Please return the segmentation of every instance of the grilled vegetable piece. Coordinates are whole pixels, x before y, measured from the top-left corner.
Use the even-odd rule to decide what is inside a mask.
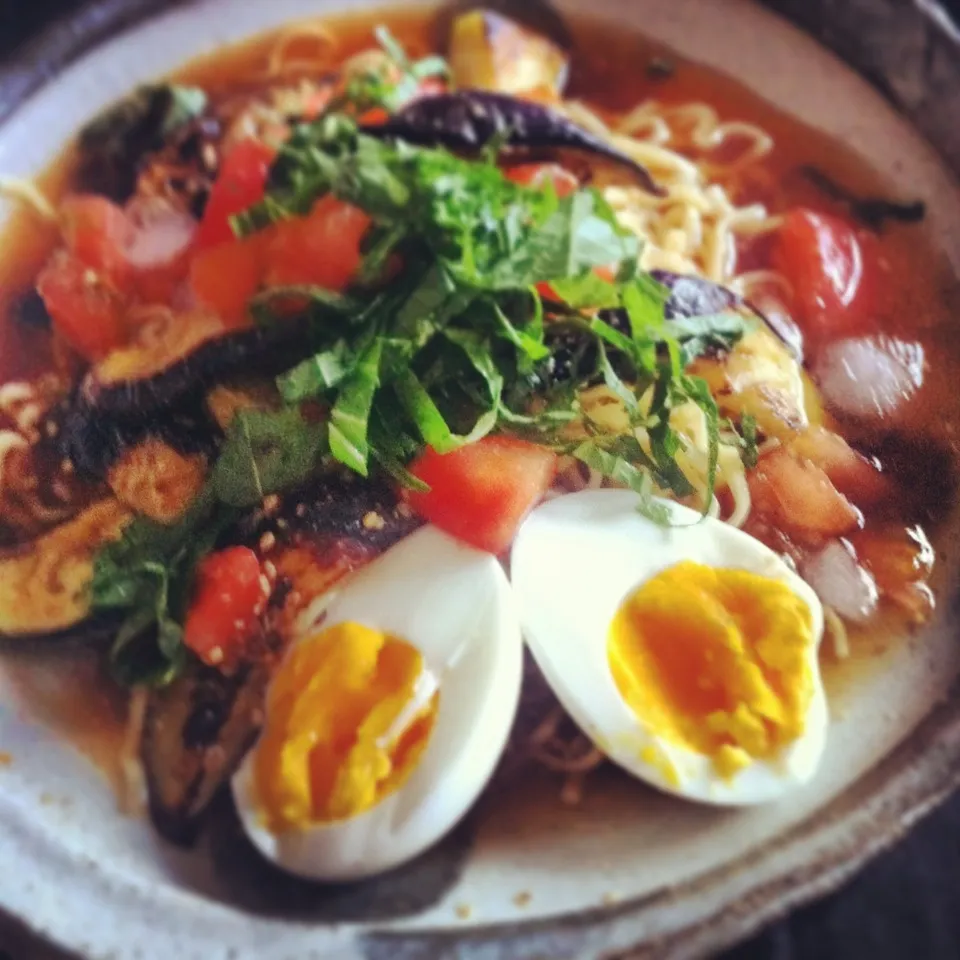
[[[214,385],[251,373],[264,377],[274,376],[285,371],[310,354],[323,342],[324,335],[311,316],[304,315],[293,319],[240,331],[203,342],[185,356],[156,373],[142,378],[106,383],[99,381],[95,374],[88,376],[81,387],[79,401],[91,405],[99,415],[135,419],[157,414],[197,397]]]
[[[100,626],[83,624],[89,613],[88,589],[92,580],[94,555],[101,546],[117,538],[130,518],[129,512],[116,500],[103,500],[93,505],[68,522],[43,535],[30,544],[17,547],[0,557],[0,639],[26,643],[47,635],[52,639],[79,638],[86,635],[100,637],[103,632]]]
[[[436,23],[436,33],[438,45],[441,49],[449,45],[453,22],[460,17],[475,11],[507,17],[548,40],[564,51],[572,50],[573,42],[570,30],[564,18],[550,0],[525,0],[521,3],[511,0],[451,0],[438,11]]]
[[[264,694],[274,665],[287,643],[309,624],[324,593],[343,576],[364,565],[421,524],[399,505],[393,489],[383,481],[356,482],[346,473],[334,473],[307,488],[276,499],[249,515],[227,538],[231,543],[248,543],[277,570],[277,585],[270,608],[247,648],[253,652],[230,676],[194,661],[187,671],[169,686],[150,694],[141,751],[146,773],[151,814],[160,833],[173,843],[189,844],[196,838],[205,812],[220,786],[228,780],[254,741],[262,720]]]
[[[159,437],[184,454],[211,452],[220,431],[205,409],[204,396],[212,386],[240,379],[251,372],[264,377],[280,374],[317,350],[325,333],[309,315],[273,324],[235,332],[205,342],[156,373],[140,378],[103,383],[93,371],[83,382],[65,415],[60,437],[62,454],[81,472],[100,478],[123,451],[149,437]]]
[[[270,673],[266,660],[256,664],[244,663],[230,677],[216,669],[196,663],[175,682],[150,694],[144,725],[141,753],[146,779],[150,813],[158,832],[172,843],[187,845],[195,840],[205,811],[220,787],[237,767],[257,736],[262,720],[264,698]]]
[[[672,273],[656,269],[650,273],[656,281],[667,287],[670,292],[664,311],[667,318],[706,316],[742,307],[743,301],[739,296],[728,289],[703,278]]]
[[[667,321],[732,313],[759,319],[759,315],[732,291],[699,277],[685,276],[664,271],[651,271],[652,277],[669,290],[669,295],[664,304],[664,315]],[[584,372],[596,369],[597,359],[594,341],[588,336],[564,326],[552,330],[548,325],[544,336],[552,355],[536,373],[545,384],[565,382],[573,377],[580,377]],[[630,320],[623,309],[606,309],[599,312],[600,318],[621,333],[630,336]]]
[[[160,523],[173,523],[200,493],[206,478],[206,458],[200,453],[183,453],[155,436],[148,436],[141,442],[123,450],[107,472],[107,481],[116,498],[136,512]]]
[[[172,85],[144,86],[100,114],[81,131],[79,138],[80,164],[77,181],[84,189],[103,194],[121,202],[127,200],[133,193],[141,167],[148,155],[163,148],[167,139],[180,131],[203,113],[207,105],[206,95],[197,88]]]
[[[260,507],[240,523],[233,541],[261,546],[274,541],[282,547],[308,545],[324,547],[331,543],[349,543],[376,553],[386,549],[423,524],[398,498],[392,486],[377,476],[362,481],[346,469],[328,475],[300,490],[271,498],[266,507]]]
[[[606,158],[631,170],[645,190],[660,197],[665,193],[655,182],[646,168],[557,112],[540,104],[489,91],[466,89],[415,100],[382,123],[363,126],[362,131],[374,137],[390,137],[424,146],[442,146],[452,150],[479,150],[495,139],[513,150],[571,149]]]
[[[664,313],[667,320],[708,316],[729,312],[734,312],[763,321],[773,334],[787,346],[789,350],[798,360],[802,360],[802,340],[797,331],[783,328],[779,317],[769,317],[734,292],[718,284],[697,276],[683,275],[661,270],[653,270],[650,275],[669,290],[669,296],[665,304]],[[615,325],[626,327],[626,319],[621,317]]]
[[[456,83],[462,87],[492,90],[510,94],[536,93],[559,96],[566,81],[570,64],[563,50],[544,37],[528,30],[516,22],[489,10],[474,10],[457,17],[452,25],[448,58]]]
[[[200,401],[173,409],[159,416],[153,414],[140,420],[133,417],[118,417],[101,413],[95,404],[79,400],[62,413],[59,435],[60,452],[73,466],[77,474],[86,479],[107,480],[110,468],[128,452],[145,443],[160,443],[186,457],[213,454],[221,432]]]

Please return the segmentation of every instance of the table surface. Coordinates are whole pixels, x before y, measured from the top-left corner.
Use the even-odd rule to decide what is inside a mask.
[[[776,923],[750,941],[724,954],[722,960],[889,960],[957,960],[960,956],[960,795],[921,824],[904,842],[877,860],[839,892]],[[0,0],[0,58],[51,18],[79,6],[79,0]],[[0,919],[0,960],[68,960],[64,955],[38,943],[14,922]],[[948,6],[960,13],[960,0],[946,0]]]

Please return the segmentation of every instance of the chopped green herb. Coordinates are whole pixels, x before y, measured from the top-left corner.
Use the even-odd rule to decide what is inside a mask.
[[[213,547],[224,530],[237,519],[236,511],[219,504],[209,486],[176,524],[166,526],[140,516],[129,524],[120,540],[103,548],[95,559],[91,598],[93,610],[124,610],[126,614],[111,651],[110,663],[119,681],[129,685],[144,683],[161,685],[173,679],[182,667],[186,655],[182,643],[182,628],[196,565]]]
[[[598,190],[582,189],[565,197],[513,183],[498,169],[495,146],[473,161],[445,151],[367,137],[348,114],[335,112],[297,128],[277,156],[264,201],[233,219],[234,230],[244,236],[281,219],[306,214],[327,192],[364,210],[372,220],[359,277],[349,297],[310,286],[271,290],[252,303],[259,322],[284,322],[274,304],[294,296],[320,315],[317,353],[277,378],[284,408],[238,413],[227,432],[205,492],[179,523],[167,528],[139,518],[119,543],[102,550],[96,561],[93,607],[128,612],[113,654],[114,669],[129,682],[162,682],[176,673],[184,659],[181,629],[195,566],[239,516],[269,494],[301,484],[325,462],[338,461],[364,477],[375,463],[407,487],[424,488],[406,467],[426,443],[442,453],[501,429],[572,455],[602,475],[639,493],[642,511],[664,523],[667,511],[652,497],[655,488],[686,497],[696,492],[676,460],[685,443],[671,424],[671,411],[691,401],[704,412],[708,441],[707,509],[712,499],[720,442],[718,410],[705,382],[685,373],[691,359],[730,347],[744,334],[748,322],[735,313],[666,321],[667,290],[638,267],[638,239],[622,227]],[[412,63],[388,33],[379,36],[392,69],[353,80],[347,106],[396,104],[421,79],[444,69],[436,58]],[[603,382],[625,409],[630,429],[619,435],[605,434],[580,407],[581,391]],[[756,456],[756,424],[746,417],[740,423],[742,457],[750,464]],[[571,443],[566,430],[576,420],[587,430],[588,438]],[[324,424],[304,413],[312,401],[330,413]]]
[[[327,450],[327,430],[324,424],[309,422],[295,406],[276,411],[247,410],[237,413],[232,422],[218,460],[211,475],[213,491],[222,503],[236,507],[250,507],[261,501],[264,496],[301,484],[315,470],[321,457]]]

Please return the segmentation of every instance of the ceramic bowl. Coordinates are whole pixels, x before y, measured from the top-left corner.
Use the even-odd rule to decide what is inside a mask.
[[[949,793],[960,779],[960,647],[955,643],[960,613],[953,590],[960,553],[954,516],[940,580],[944,599],[937,620],[908,641],[892,644],[873,670],[836,701],[830,743],[820,776],[788,802],[753,811],[719,812],[680,804],[608,771],[597,774],[580,808],[564,807],[555,780],[540,775],[489,793],[469,819],[438,848],[402,870],[360,886],[308,887],[276,872],[254,857],[226,808],[203,849],[184,854],[161,845],[143,820],[119,817],[110,787],[18,700],[12,676],[23,664],[6,661],[7,686],[0,694],[0,748],[15,758],[0,774],[0,906],[55,943],[89,957],[274,960],[323,956],[351,960],[485,960],[495,958],[695,957],[745,936],[768,920],[837,885]],[[956,34],[931,2],[896,0],[771,0],[767,8],[745,0],[646,0],[642,3],[590,0],[591,14],[636,26],[683,54],[741,79],[799,119],[848,143],[909,192],[930,201],[926,229],[960,274],[960,201],[953,173],[960,171],[960,48]],[[291,18],[368,5],[361,0],[210,0],[165,4],[141,0],[104,0],[57,26],[0,72],[0,172],[26,176],[41,168],[83,120],[109,101],[194,55]]]

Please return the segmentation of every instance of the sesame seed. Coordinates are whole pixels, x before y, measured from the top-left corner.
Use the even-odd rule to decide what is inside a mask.
[[[306,515],[307,509],[305,503],[298,503],[295,509],[295,513],[297,517],[302,519]]]
[[[48,438],[55,438],[59,431],[58,425],[53,421],[48,420],[45,424],[45,432]]]
[[[12,755],[8,752],[0,752],[0,767],[6,767],[11,765],[13,761]]]
[[[604,905],[613,905],[619,902],[621,898],[619,893],[608,891],[602,895],[602,901]]]
[[[276,512],[280,506],[280,499],[278,495],[274,494],[270,494],[263,499],[263,509],[268,515]]]
[[[261,536],[259,543],[259,547],[262,553],[269,552],[276,544],[276,537],[274,533],[268,531]]]
[[[289,525],[285,519],[281,518],[277,520],[277,528],[282,531],[287,529]]]
[[[277,569],[275,565],[272,561],[266,560],[263,565],[264,575],[271,581],[275,581],[277,577]]]
[[[513,899],[514,904],[519,908],[524,908],[529,905],[532,899],[532,894],[528,891],[522,891],[515,895]]]
[[[271,590],[271,585],[269,580],[266,575],[262,574],[259,579],[259,584],[261,589],[264,594],[268,595]]]
[[[396,511],[397,515],[402,518],[407,519],[411,518],[413,516],[413,512],[410,506],[406,502],[402,502],[397,505]]]
[[[467,904],[460,904],[455,909],[456,916],[460,919],[465,920],[470,918],[473,912],[473,910],[471,906]]]
[[[60,468],[63,473],[70,475],[74,474],[75,468],[71,460],[67,459],[64,459],[61,464]]]
[[[209,652],[208,657],[208,662],[212,665],[216,666],[222,663],[225,657],[223,649],[218,646]]]
[[[382,516],[374,511],[369,511],[363,518],[362,522],[365,529],[372,531],[376,531],[383,530],[386,524]]]

